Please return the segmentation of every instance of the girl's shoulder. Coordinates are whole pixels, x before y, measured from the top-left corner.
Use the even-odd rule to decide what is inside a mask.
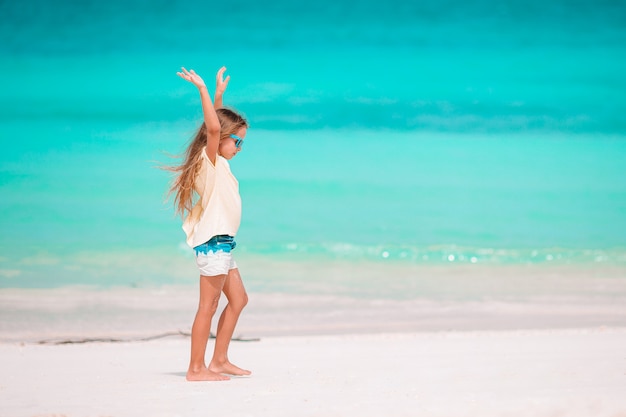
[[[204,150],[203,149],[201,160],[202,158],[202,166],[201,170],[207,170],[215,172],[226,172],[231,173],[230,166],[228,160],[221,155],[217,155],[215,165],[213,164]]]
[[[206,147],[204,147],[201,152],[200,155],[200,160],[203,167],[211,168],[215,169],[217,167],[219,158],[221,157],[217,156],[215,165],[212,163],[208,156],[206,152]]]

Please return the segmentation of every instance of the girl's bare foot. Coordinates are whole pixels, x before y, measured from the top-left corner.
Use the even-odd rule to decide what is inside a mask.
[[[196,371],[189,369],[186,376],[187,381],[223,381],[231,379],[228,376],[222,375],[219,373],[214,372],[206,368]]]
[[[220,374],[226,374],[238,376],[244,376],[251,375],[251,371],[239,368],[233,364],[228,361],[221,363],[216,363],[212,362],[209,366],[209,370],[215,373]]]

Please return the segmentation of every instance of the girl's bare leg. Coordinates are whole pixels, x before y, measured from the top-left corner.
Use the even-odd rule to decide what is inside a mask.
[[[228,380],[229,378],[216,372],[209,370],[205,364],[205,354],[208,340],[210,333],[211,322],[219,303],[219,300],[227,275],[221,275],[219,276],[200,276],[200,290],[199,305],[192,328],[191,335],[191,357],[188,371],[186,377],[188,381],[211,381]]]
[[[230,342],[240,314],[249,300],[239,273],[238,269],[233,269],[229,271],[223,287],[223,291],[227,298],[228,302],[221,315],[219,320],[213,357],[209,365],[209,370],[218,373],[222,373],[234,375],[251,375],[250,371],[237,367],[230,362],[227,355]]]

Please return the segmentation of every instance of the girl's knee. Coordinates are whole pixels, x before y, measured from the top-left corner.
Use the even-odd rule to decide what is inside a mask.
[[[232,308],[238,311],[242,311],[247,304],[248,302],[248,295],[244,292],[243,296],[236,298],[238,299],[229,300],[229,304],[233,307]]]

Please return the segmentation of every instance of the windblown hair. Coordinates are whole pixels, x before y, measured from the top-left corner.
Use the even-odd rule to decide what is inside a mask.
[[[204,122],[200,127],[184,153],[181,157],[185,159],[181,165],[175,166],[165,166],[164,169],[179,174],[174,177],[171,183],[168,195],[174,194],[174,204],[176,208],[176,213],[181,215],[184,218],[192,209],[194,202],[194,183],[202,163],[201,153],[207,142],[207,130]],[[242,127],[248,127],[247,121],[241,115],[230,109],[221,108],[216,110],[217,115],[221,126],[220,137],[220,141],[228,138],[230,134],[235,134]]]

